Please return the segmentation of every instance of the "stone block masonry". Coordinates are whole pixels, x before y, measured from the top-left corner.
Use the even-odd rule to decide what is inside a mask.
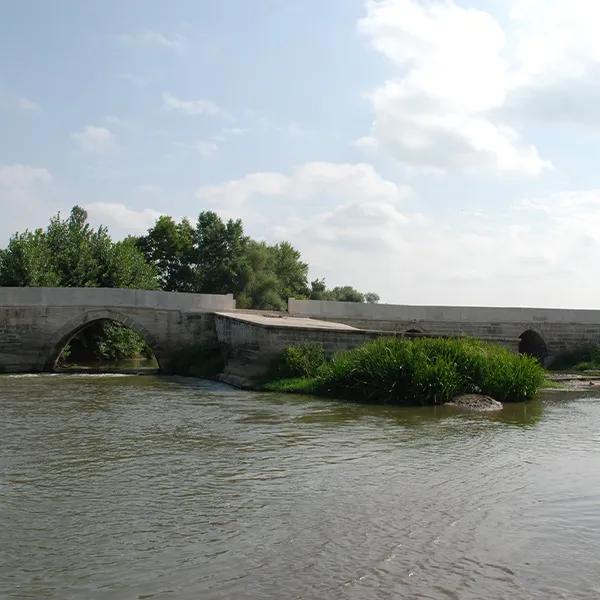
[[[418,332],[430,335],[447,336],[466,335],[503,344],[511,348],[512,340],[517,340],[518,350],[537,356],[545,365],[549,365],[560,354],[600,343],[600,310],[557,309],[547,308],[463,307],[439,306],[419,306],[333,302],[289,299],[289,316],[330,320],[360,328],[385,330],[397,332]]]
[[[273,357],[287,346],[307,342],[321,343],[329,354],[351,348],[382,335],[471,336],[503,344],[513,350],[533,354],[546,364],[562,352],[600,343],[600,311],[522,308],[407,306],[290,300],[288,314],[258,311],[241,312],[235,309],[235,301],[231,295],[212,295],[106,288],[0,288],[0,372],[32,372],[52,370],[61,351],[73,336],[95,321],[107,319],[119,322],[137,332],[145,339],[155,354],[162,372],[171,372],[173,355],[179,350],[194,345],[220,345],[227,348],[230,359],[224,375],[225,379],[238,385],[256,378],[265,370]]]
[[[74,335],[95,321],[107,319],[121,323],[140,334],[151,347],[163,372],[170,372],[173,353],[186,346],[202,343],[216,343],[213,312],[217,310],[235,310],[235,301],[231,295],[186,294],[140,290],[96,288],[16,288],[0,287],[0,372],[35,372],[52,370],[63,348]]]

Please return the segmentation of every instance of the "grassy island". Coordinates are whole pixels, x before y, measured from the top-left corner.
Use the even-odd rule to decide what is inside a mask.
[[[392,337],[376,340],[351,350],[339,353],[328,360],[322,347],[313,343],[289,347],[274,362],[262,388],[269,391],[311,394],[360,402],[416,405],[444,403],[461,394],[484,394],[503,402],[518,402],[532,399],[544,382],[544,370],[534,358],[515,354],[500,346],[468,338],[453,339],[427,338],[412,339]]]

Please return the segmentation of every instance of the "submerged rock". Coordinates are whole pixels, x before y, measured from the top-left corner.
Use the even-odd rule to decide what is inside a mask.
[[[446,405],[468,410],[480,411],[485,412],[502,410],[503,406],[504,405],[491,397],[477,394],[464,394],[453,398],[451,402],[446,403]]]

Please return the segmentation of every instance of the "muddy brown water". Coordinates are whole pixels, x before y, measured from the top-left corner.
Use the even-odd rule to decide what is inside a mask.
[[[530,404],[509,406],[497,414],[466,414],[447,407],[405,408],[363,406],[304,397],[245,392],[209,382],[151,376],[61,375],[0,376],[0,597],[8,599],[348,599],[593,599],[600,597],[600,399],[597,393],[555,393]]]

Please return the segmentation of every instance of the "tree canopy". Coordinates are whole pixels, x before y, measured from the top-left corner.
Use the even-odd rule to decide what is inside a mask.
[[[159,285],[153,267],[148,264],[133,238],[113,243],[104,226],[94,230],[87,221],[87,212],[75,205],[68,218],[62,219],[59,214],[52,218],[47,228],[15,234],[10,240],[6,249],[0,251],[0,286],[100,287],[126,287],[142,289],[157,289]]]
[[[246,235],[241,220],[223,220],[213,211],[201,211],[195,224],[184,218],[178,222],[169,216],[160,216],[145,235],[114,242],[105,227],[94,228],[88,223],[86,210],[76,205],[65,220],[58,214],[50,219],[48,227],[14,234],[4,250],[0,250],[0,286],[119,287],[202,293],[230,293],[236,296],[238,307],[285,311],[289,297],[352,302],[378,302],[378,294],[361,292],[350,286],[327,287],[323,278],[308,283],[309,265],[302,260],[300,252],[287,241],[271,244],[255,240]]]

